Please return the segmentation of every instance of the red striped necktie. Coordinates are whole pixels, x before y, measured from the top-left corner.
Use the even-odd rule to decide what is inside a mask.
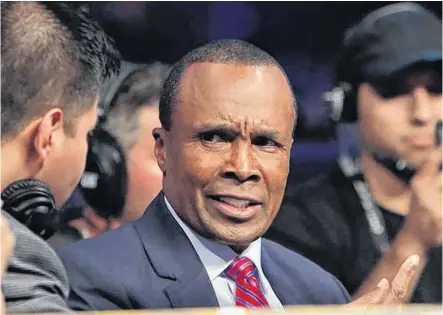
[[[239,306],[249,308],[256,308],[269,307],[269,304],[260,287],[260,282],[257,276],[257,270],[253,262],[248,257],[237,257],[226,270],[225,273],[228,277],[235,281],[236,285],[235,298],[236,306]]]

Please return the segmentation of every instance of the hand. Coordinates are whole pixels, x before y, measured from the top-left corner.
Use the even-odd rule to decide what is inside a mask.
[[[433,152],[425,165],[411,180],[410,185],[412,192],[409,209],[409,213],[405,223],[404,229],[410,233],[422,243],[425,248],[439,246],[442,242],[442,185],[441,162],[442,150],[440,146]]]
[[[406,302],[407,294],[409,286],[412,284],[420,259],[418,255],[412,255],[404,261],[395,277],[390,284],[386,278],[381,279],[376,288],[372,291],[366,294],[346,305],[346,307],[354,307],[356,306],[368,308],[372,308],[378,305],[396,305],[398,306]]]

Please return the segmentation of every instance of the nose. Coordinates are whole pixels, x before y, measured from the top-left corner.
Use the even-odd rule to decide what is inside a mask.
[[[241,183],[249,181],[253,181],[258,182],[261,178],[261,176],[253,150],[252,145],[246,142],[240,142],[233,143],[229,161],[227,162],[225,167],[222,171],[222,177],[226,178],[233,179]]]
[[[435,111],[433,107],[435,106],[432,101],[432,97],[429,93],[426,88],[420,87],[416,87],[412,92],[412,97],[413,103],[412,108],[412,120],[415,125],[423,125],[431,120]]]

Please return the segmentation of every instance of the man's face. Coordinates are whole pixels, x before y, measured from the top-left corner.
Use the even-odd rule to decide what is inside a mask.
[[[358,94],[359,127],[366,147],[384,152],[405,160],[412,166],[420,168],[427,159],[435,146],[435,127],[438,120],[442,119],[441,72],[424,68],[417,68],[413,70],[404,72],[399,75],[387,80],[373,84],[364,83],[360,86]]]
[[[86,156],[88,148],[88,134],[94,127],[97,121],[97,102],[91,108],[91,109],[79,117],[75,126],[75,136],[68,136],[62,127],[51,134],[52,142],[50,153],[45,158],[42,168],[37,175],[36,178],[48,184],[52,189],[57,206],[60,207],[70,196],[79,182],[84,170],[86,161]]]
[[[150,104],[152,105],[143,107],[137,112],[139,127],[139,135],[138,142],[132,147],[127,156],[128,178],[128,190],[124,210],[122,215],[123,221],[132,221],[137,219],[142,216],[147,207],[160,191],[162,187],[162,173],[157,163],[154,153],[155,142],[152,136],[152,130],[160,125],[158,104]]]
[[[185,73],[181,81],[176,103],[172,111],[172,126],[170,131],[157,130],[160,137],[156,142],[156,154],[159,165],[164,173],[164,188],[165,194],[175,210],[182,219],[201,235],[234,246],[245,246],[261,236],[268,228],[277,214],[284,194],[289,168],[292,134],[295,122],[295,113],[291,90],[284,76],[278,67],[262,67],[208,63],[198,63],[190,66]]]

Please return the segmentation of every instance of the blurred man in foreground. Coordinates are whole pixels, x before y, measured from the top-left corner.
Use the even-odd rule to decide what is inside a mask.
[[[78,183],[85,165],[88,132],[93,129],[97,120],[97,103],[99,87],[105,77],[119,67],[119,53],[115,50],[111,41],[83,7],[75,9],[66,4],[30,2],[1,2],[1,30],[2,34],[1,55],[1,184],[2,193],[12,183],[27,179],[39,180],[42,186],[53,192],[54,206],[61,207]],[[6,200],[1,210],[16,238],[16,246],[2,280],[2,288],[6,303],[6,313],[69,312],[65,299],[68,294],[68,284],[64,268],[59,259],[45,241],[16,219],[13,212],[6,211]]]

